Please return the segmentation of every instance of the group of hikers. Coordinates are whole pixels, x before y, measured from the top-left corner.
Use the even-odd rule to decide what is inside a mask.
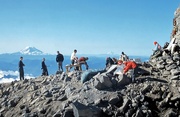
[[[123,74],[125,74],[131,69],[132,69],[133,77],[136,70],[134,69],[138,66],[137,65],[134,61],[128,59],[130,58],[123,52],[122,53],[118,61],[116,58],[112,58],[112,60],[109,56],[106,60],[106,68],[108,68],[112,65],[114,64],[121,65],[123,64],[124,65],[124,69]],[[80,65],[84,64],[86,68],[87,71],[89,68],[88,64],[87,63],[88,57],[82,57],[78,58],[76,55],[77,51],[76,48],[72,53],[70,58],[71,62],[71,65],[80,64]],[[61,54],[58,50],[57,53],[56,60],[58,67],[58,71],[62,71],[63,73],[63,64],[64,58],[63,54]],[[20,80],[24,80],[24,71],[23,67],[26,65],[23,63],[23,57],[20,57],[19,66],[19,74]],[[41,70],[42,68],[42,76],[49,76],[47,67],[45,63],[45,58],[43,58],[42,61],[41,66],[42,64]],[[76,71],[77,69],[78,71],[77,67],[74,67]],[[134,76],[133,79],[134,81]]]
[[[89,67],[87,63],[88,57],[81,57],[78,59],[77,55],[76,57],[77,50],[75,49],[71,55],[70,60],[71,60],[71,64],[73,65],[76,64],[80,64],[80,65],[84,64],[86,68],[87,71]],[[56,60],[58,67],[58,71],[62,71],[63,73],[63,64],[64,58],[63,54],[61,54],[58,50],[57,53]],[[19,66],[19,74],[20,80],[24,80],[24,68],[22,68],[26,65],[23,63],[23,57],[20,57]],[[48,75],[48,70],[46,65],[45,62],[45,58],[43,58],[42,61],[41,66],[42,72],[42,76],[48,76],[49,74]],[[75,69],[77,69],[76,67]]]
[[[155,48],[154,50],[153,48],[153,55],[150,57],[157,57],[163,55],[163,56],[167,55],[171,55],[175,53],[175,52],[179,54],[180,47],[178,46],[179,44],[178,45],[178,40],[177,40],[175,35],[177,34],[179,29],[178,30],[178,26],[176,20],[176,16],[173,20],[173,30],[172,30],[170,43],[166,42],[162,48],[160,45],[157,41],[154,42]],[[175,16],[177,12],[180,12],[180,11],[179,7],[175,12]]]
[[[111,68],[112,65],[117,65],[116,67],[118,71],[118,67],[119,68],[123,68],[119,71],[121,74],[127,74],[128,72],[130,73],[130,77],[131,77],[133,83],[135,81],[135,77],[137,74],[137,66],[138,66],[136,62],[132,60],[130,60],[128,56],[123,52],[121,53],[123,54],[121,54],[119,59],[108,57],[107,56],[106,63],[106,68],[107,70]],[[120,74],[115,71],[114,73],[116,73],[113,75],[117,76]]]

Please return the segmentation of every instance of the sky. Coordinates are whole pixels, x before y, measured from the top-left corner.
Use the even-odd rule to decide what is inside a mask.
[[[77,49],[77,54],[104,54],[108,53],[121,54],[122,51],[128,55],[150,56],[154,47],[153,42],[156,41],[162,45],[166,42],[170,42],[170,37],[173,26],[174,11],[180,6],[180,0],[0,0],[0,53],[11,53],[19,51],[23,49],[27,46],[32,46],[37,48],[46,53],[56,54],[57,49],[63,54],[70,55],[74,49]]]

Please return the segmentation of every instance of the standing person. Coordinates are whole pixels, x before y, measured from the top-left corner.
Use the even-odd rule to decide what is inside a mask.
[[[45,58],[43,58],[42,61],[42,69],[41,67],[42,71],[42,76],[48,76],[48,72],[47,67],[45,63]]]
[[[77,50],[75,49],[71,55],[70,61],[71,59],[71,63],[73,66],[75,62],[76,63],[78,60],[78,58],[76,56]]]
[[[62,68],[63,65],[64,57],[58,50],[57,52],[56,61],[58,65],[58,71],[60,71],[60,68],[63,72],[63,66]]]
[[[123,51],[120,57],[120,60],[124,61],[128,61],[129,58],[128,57]]]
[[[88,57],[80,57],[79,60],[80,65],[83,64],[86,66],[86,70],[88,70],[89,67],[86,61],[88,60]]]
[[[20,57],[19,66],[19,74],[20,80],[24,80],[24,71],[23,67],[25,66],[23,62],[22,63],[23,57]]]

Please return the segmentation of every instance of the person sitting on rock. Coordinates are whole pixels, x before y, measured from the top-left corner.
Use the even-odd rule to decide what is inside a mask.
[[[118,64],[118,60],[117,59],[113,57],[112,59],[114,63],[114,64]]]
[[[106,68],[110,68],[110,66],[114,64],[114,62],[112,58],[111,57],[107,57],[106,60],[106,65],[105,63],[106,67]]]
[[[129,58],[123,51],[119,59],[119,60],[126,61],[128,61]]]
[[[124,65],[122,60],[118,60],[117,62],[117,66],[115,72],[114,73],[114,77],[118,77],[116,76],[121,75],[123,74]]]
[[[153,50],[153,55],[157,55],[154,57],[161,55],[162,53],[162,48],[158,42],[156,41],[154,42],[155,48]]]
[[[86,61],[88,60],[88,57],[80,57],[78,61],[80,65],[84,64],[86,66],[86,70],[88,70],[89,67]]]
[[[162,48],[158,42],[156,41],[154,42],[155,48],[154,47],[153,51],[157,51],[162,49]]]
[[[124,63],[123,61],[124,67],[123,74],[126,74],[129,70],[130,72],[130,77],[132,78],[132,82],[136,81],[135,80],[135,76],[137,73],[137,63],[136,65],[135,61],[129,60],[131,61],[124,61]],[[118,64],[121,64],[123,62],[120,61],[118,62],[121,62],[121,63]]]

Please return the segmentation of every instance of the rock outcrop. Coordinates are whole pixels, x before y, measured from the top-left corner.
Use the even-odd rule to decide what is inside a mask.
[[[43,76],[32,79],[21,81],[15,81],[11,83],[0,84],[0,117],[71,117],[180,117],[180,57],[178,51],[174,53],[169,55],[160,54],[155,57],[151,57],[148,63],[145,63],[139,66],[139,75],[136,79],[136,83],[131,83],[131,79],[125,75],[120,75],[119,77],[115,77],[112,73],[108,73],[104,72],[103,73],[91,74],[87,81],[83,83],[81,81],[81,77],[83,72],[77,71],[69,72],[68,74],[64,73],[65,72],[49,76]],[[178,7],[175,16],[176,25],[178,28],[177,33],[171,36],[176,38],[176,42],[179,47],[180,45],[180,36],[179,32],[180,26],[180,11]]]

